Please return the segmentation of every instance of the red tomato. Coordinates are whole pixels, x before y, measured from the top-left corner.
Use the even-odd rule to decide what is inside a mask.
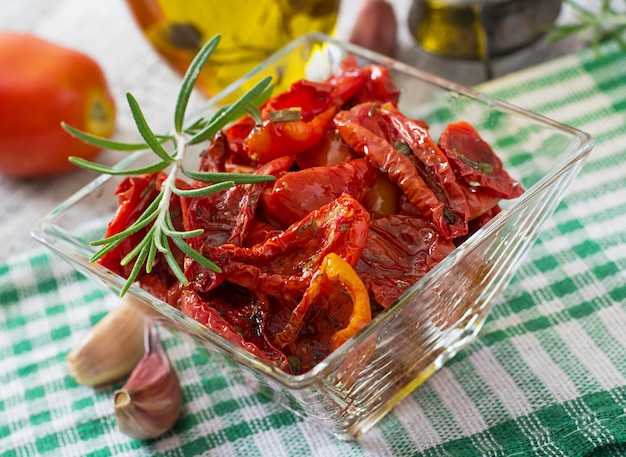
[[[61,122],[96,135],[106,137],[112,134],[115,122],[115,104],[107,86],[103,72],[97,63],[87,55],[49,42],[28,34],[8,32],[0,32],[0,173],[20,177],[31,177],[49,175],[69,170],[75,167],[67,160],[68,156],[77,156],[90,160],[98,154],[99,148],[85,143],[69,135],[61,126]]]

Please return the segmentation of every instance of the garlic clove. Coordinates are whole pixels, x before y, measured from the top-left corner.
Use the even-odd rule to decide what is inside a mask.
[[[138,363],[124,386],[114,393],[114,408],[119,430],[125,434],[134,438],[145,440],[156,438],[171,429],[179,417],[182,407],[182,391],[178,377],[159,339],[153,322],[146,321],[146,348],[144,357]]]
[[[123,302],[112,310],[94,326],[90,330],[80,344],[71,351],[66,358],[68,372],[73,376],[78,383],[91,386],[98,386],[118,381],[130,373],[144,354],[144,315],[141,309],[127,302]]]

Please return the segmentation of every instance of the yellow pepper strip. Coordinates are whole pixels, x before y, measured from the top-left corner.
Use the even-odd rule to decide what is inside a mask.
[[[366,288],[359,276],[348,262],[335,253],[329,253],[323,259],[319,268],[313,277],[302,299],[293,311],[290,319],[283,330],[276,335],[274,345],[280,349],[295,342],[304,324],[304,318],[310,306],[317,301],[323,305],[327,313],[336,322],[347,322],[346,326],[329,336],[330,349],[332,352],[371,321],[370,299]],[[352,305],[352,310],[349,318],[337,316],[337,314],[343,314],[343,305],[349,301]]]
[[[351,265],[338,255],[333,253],[328,253],[325,257],[320,268],[319,275],[320,278],[325,278],[331,281],[340,283],[350,297],[353,304],[353,309],[347,326],[333,334],[331,338],[332,350],[336,349],[371,321],[371,312],[369,295],[365,286],[360,278]],[[316,284],[321,287],[321,281]]]

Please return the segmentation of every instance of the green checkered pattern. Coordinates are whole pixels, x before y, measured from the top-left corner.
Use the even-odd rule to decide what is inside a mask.
[[[162,330],[165,347],[180,376],[184,395],[184,411],[173,431],[149,443],[130,439],[117,431],[113,414],[112,393],[119,385],[96,389],[77,385],[66,372],[64,358],[93,324],[118,302],[115,295],[83,277],[47,251],[40,250],[0,262],[0,456],[60,455],[79,456],[139,455],[282,456],[611,456],[626,455],[626,54],[608,44],[600,61],[591,51],[573,55],[485,84],[481,90],[590,132],[597,145],[571,189],[495,307],[478,340],[456,356],[356,443],[341,442],[245,387],[241,380],[222,373],[212,357]]]

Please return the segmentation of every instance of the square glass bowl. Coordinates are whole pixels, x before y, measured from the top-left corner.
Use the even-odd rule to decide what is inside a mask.
[[[324,79],[349,55],[354,55],[361,64],[374,62],[388,67],[401,93],[399,108],[408,116],[425,119],[430,125],[432,136],[436,140],[447,123],[464,120],[474,125],[503,161],[507,171],[525,187],[526,193],[514,200],[502,202],[503,211],[454,251],[355,336],[310,371],[299,375],[286,374],[219,336],[177,310],[135,286],[127,293],[159,312],[171,326],[224,361],[224,368],[244,376],[249,383],[292,411],[314,421],[342,439],[355,438],[365,432],[464,346],[475,338],[488,314],[494,299],[509,282],[521,260],[537,238],[542,224],[550,217],[594,144],[588,134],[483,95],[370,51],[317,34],[302,36],[274,55],[252,72],[213,98],[203,110],[212,111],[234,99],[267,74],[272,75],[279,91],[301,77],[316,80]],[[89,260],[95,249],[88,242],[102,236],[117,207],[114,191],[121,178],[103,176],[96,179],[42,219],[33,229],[33,236],[66,259],[84,274],[98,279],[118,293],[126,280]],[[134,153],[117,166],[139,165],[146,153]]]

